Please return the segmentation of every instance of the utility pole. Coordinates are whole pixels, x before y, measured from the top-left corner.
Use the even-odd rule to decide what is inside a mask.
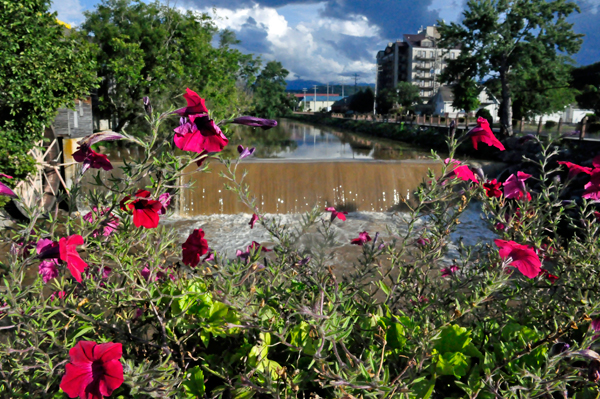
[[[306,107],[306,96],[307,88],[303,88],[302,90],[303,90],[304,97],[303,106],[303,111],[302,109],[303,113]]]
[[[356,94],[357,90],[357,82],[358,74],[356,73],[354,74],[355,82],[355,87],[354,94]]]
[[[314,85],[314,107],[313,112],[316,112],[316,110],[317,104],[316,106],[317,99],[316,101],[317,95],[317,85]]]
[[[376,79],[375,84],[374,101],[374,105],[373,114],[375,117],[376,113],[376,102],[377,98],[378,82],[378,74],[380,70],[379,65],[376,65]]]
[[[329,83],[327,83],[327,101],[326,109],[328,112],[329,102]]]

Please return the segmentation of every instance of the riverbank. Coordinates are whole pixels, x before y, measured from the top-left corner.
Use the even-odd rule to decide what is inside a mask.
[[[419,129],[408,124],[400,123],[375,122],[363,120],[333,118],[326,114],[303,115],[295,114],[287,117],[290,119],[302,122],[326,126],[374,137],[398,141],[423,149],[430,150],[434,150],[438,152],[447,152],[446,138],[448,129],[444,127],[437,128]],[[464,142],[458,148],[457,155],[471,157],[491,161],[504,161],[500,157],[497,150],[482,145],[478,150],[474,150],[470,143]]]

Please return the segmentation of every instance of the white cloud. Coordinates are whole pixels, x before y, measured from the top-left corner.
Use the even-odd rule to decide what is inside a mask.
[[[360,73],[361,81],[374,82],[374,63],[376,51],[382,46],[379,28],[373,26],[365,16],[356,16],[350,20],[340,20],[332,18],[324,18],[318,14],[322,4],[316,4],[275,8],[256,5],[250,7],[233,10],[222,8],[216,8],[216,14],[212,14],[212,9],[196,10],[214,15],[217,28],[234,30],[242,42],[240,46],[243,50],[245,39],[249,42],[256,37],[257,28],[266,35],[261,56],[264,60],[279,60],[290,72],[289,79],[297,77],[325,82],[341,82],[341,74]],[[292,25],[286,16],[297,23]],[[245,30],[250,24],[253,30]],[[302,14],[302,18],[298,18],[298,14]]]
[[[432,0],[431,4],[427,7],[429,11],[436,11],[441,19],[445,20],[447,23],[452,22],[457,22],[460,18],[464,9],[465,5],[465,0]]]
[[[69,24],[73,25],[77,25],[83,22],[84,18],[83,13],[84,9],[79,0],[54,0],[50,10],[58,13],[58,19]]]

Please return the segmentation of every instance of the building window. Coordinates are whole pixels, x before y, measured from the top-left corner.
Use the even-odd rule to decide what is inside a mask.
[[[420,96],[424,96],[424,92],[422,89],[420,92]]]
[[[432,51],[430,51],[430,58],[434,58],[434,52]]]
[[[455,59],[455,53],[453,52],[451,52],[451,59]]]

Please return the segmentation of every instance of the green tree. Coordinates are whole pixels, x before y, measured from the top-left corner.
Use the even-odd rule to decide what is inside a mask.
[[[483,79],[494,76],[500,81],[501,113],[500,117],[503,134],[512,135],[512,103],[516,92],[535,83],[535,89],[539,92],[562,85],[562,79],[566,71],[564,64],[567,57],[561,54],[571,55],[578,51],[582,42],[582,36],[573,32],[573,24],[567,22],[567,16],[580,9],[576,3],[566,0],[547,1],[543,0],[468,0],[463,22],[447,25],[441,20],[439,30],[441,35],[440,46],[446,48],[460,46],[462,54],[455,60],[450,60],[442,76],[444,82],[459,82],[476,78]],[[545,80],[535,82],[532,76],[543,75]]]
[[[389,89],[384,89],[379,91],[376,98],[376,106],[377,106],[376,110],[378,114],[388,114],[390,110],[392,110],[394,106],[397,102],[397,94],[395,90],[387,88]]]
[[[285,79],[288,75],[289,71],[283,68],[282,63],[275,61],[269,61],[258,76],[253,88],[253,102],[256,115],[260,117],[272,118],[287,115],[295,104],[295,98],[288,95],[285,90],[287,85]]]
[[[572,75],[573,79],[572,86],[579,91],[576,99],[580,106],[585,109],[592,109],[598,117],[600,114],[600,62],[594,64],[572,69]]]
[[[479,107],[480,103],[478,97],[482,89],[480,85],[472,79],[465,79],[457,82],[452,86],[452,90],[454,98],[452,104],[455,109],[463,110],[467,113]]]
[[[373,111],[374,99],[374,95],[373,91],[370,87],[365,90],[361,90],[357,93],[353,95],[350,104],[349,108],[353,111],[359,113],[367,113]]]
[[[115,125],[112,129],[118,131],[141,115],[143,111],[139,103],[139,97],[150,96],[155,107],[165,108],[173,104],[173,99],[180,94],[183,88],[190,87],[206,98],[209,106],[220,111],[219,117],[242,111],[246,104],[240,102],[239,90],[243,89],[248,81],[252,82],[260,61],[228,46],[238,43],[231,31],[222,32],[220,46],[216,48],[211,44],[218,31],[209,15],[181,11],[158,2],[147,4],[139,0],[104,0],[94,11],[86,13],[86,20],[81,27],[91,41],[98,44],[99,50],[96,55],[98,66],[98,74],[103,80],[98,92],[99,98],[97,114],[100,118],[112,120]]]
[[[59,108],[66,106],[74,106],[74,100],[87,95],[96,82],[91,47],[87,42],[82,41],[56,20],[56,14],[49,11],[50,0],[0,0],[0,57],[2,64],[0,71],[0,172],[19,178],[23,178],[35,169],[35,162],[27,153],[43,137],[44,127],[51,125]],[[6,183],[14,185],[14,181],[2,180]]]
[[[416,104],[421,104],[420,89],[416,86],[409,82],[401,82],[396,86],[397,100],[396,98],[397,103],[405,109],[409,109]]]

